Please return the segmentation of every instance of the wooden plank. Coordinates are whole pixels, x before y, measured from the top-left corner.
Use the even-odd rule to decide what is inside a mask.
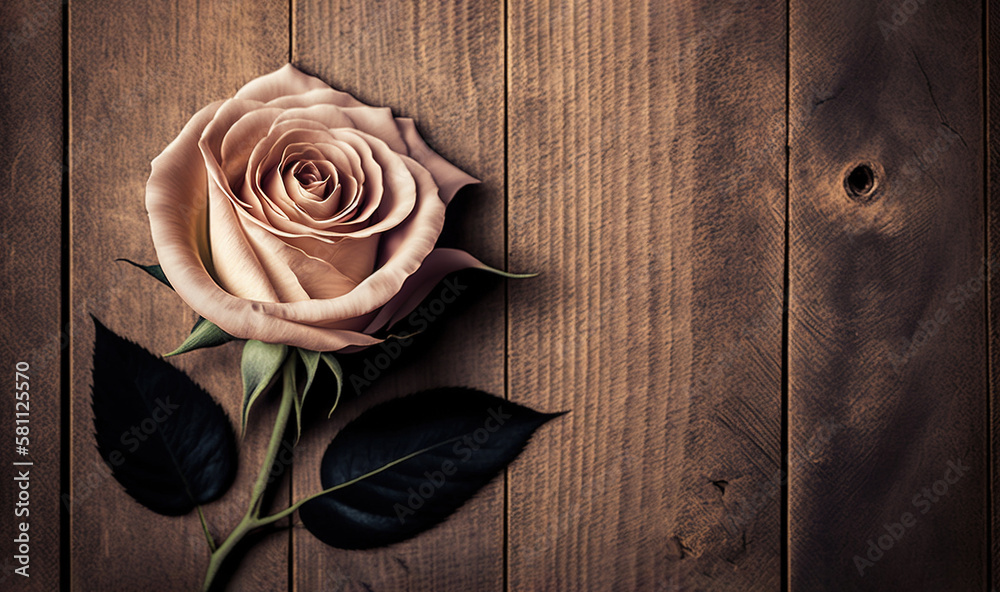
[[[500,0],[439,3],[432,0],[392,0],[375,3],[366,2],[297,0],[294,24],[293,57],[298,66],[371,105],[389,106],[397,116],[413,117],[426,142],[445,157],[484,182],[459,194],[449,209],[448,235],[439,244],[460,245],[493,266],[504,266],[503,12]],[[377,551],[345,552],[326,547],[302,529],[294,539],[295,579],[299,590],[498,590],[502,588],[503,534],[503,481],[494,482],[444,524],[408,542]],[[294,490],[296,498],[319,489],[318,464],[326,445],[346,420],[374,403],[434,386],[467,385],[501,395],[504,391],[504,301],[501,283],[487,280],[477,291],[469,281],[470,290],[403,353],[359,399],[343,407],[340,417],[309,427],[297,453]],[[376,348],[350,362],[358,373],[382,351]]]
[[[509,285],[509,387],[511,399],[547,410],[572,410],[538,436],[509,472],[509,582],[511,590],[776,590],[779,584],[781,356],[784,225],[785,3],[768,0],[722,3],[686,2],[541,2],[513,0],[509,4],[509,265],[514,269],[541,271],[541,278]]]
[[[997,273],[996,261],[1000,260],[1000,146],[996,145],[1000,137],[1000,10],[984,2],[983,6],[986,12],[984,38],[986,48],[984,64],[986,71],[984,79],[986,86],[986,148],[988,220],[987,250],[991,263],[988,289],[990,373],[990,423],[991,445],[990,452],[991,482],[990,494],[992,514],[990,521],[992,545],[990,555],[992,574],[991,590],[1000,587],[1000,487],[1000,472],[996,464],[1000,458],[1000,402],[997,395],[997,389],[1000,382],[1000,322],[1000,277]]]
[[[970,1],[943,3],[792,0],[790,16],[790,201],[789,420],[792,454],[789,509],[790,590],[986,590],[986,493],[988,481],[984,280],[983,171],[980,2]],[[866,173],[855,168],[866,162],[874,171],[874,191],[864,191]],[[825,425],[836,427],[831,437],[818,439]]]
[[[63,49],[62,6],[59,0],[17,0],[0,4],[0,168],[6,177],[0,188],[0,285],[1,334],[0,361],[6,384],[3,418],[4,446],[0,447],[0,464],[6,472],[5,480],[13,479],[21,469],[29,471],[28,506],[18,501],[15,481],[8,481],[0,507],[5,533],[4,568],[0,573],[0,588],[33,591],[56,590],[59,584],[60,530],[61,370],[62,342],[60,298],[63,159]],[[24,406],[15,410],[14,383],[16,363],[29,363],[28,456],[14,454],[15,412],[25,412]],[[14,573],[18,544],[11,541],[26,522],[30,563],[25,577]],[[13,467],[11,462],[33,462],[32,466]]]
[[[89,390],[93,329],[88,315],[93,313],[115,331],[156,352],[167,352],[181,342],[196,315],[170,291],[131,267],[113,261],[118,256],[149,263],[155,260],[144,205],[144,188],[152,160],[179,132],[191,115],[209,102],[229,97],[244,83],[287,62],[288,3],[244,3],[231,0],[115,3],[81,0],[71,5],[71,45],[72,359],[72,588],[76,590],[115,589],[132,590],[199,589],[209,554],[195,514],[173,519],[156,515],[134,503],[113,480],[94,449]],[[224,404],[231,417],[237,418],[240,400],[239,347],[234,344],[214,350],[183,355],[175,361]],[[237,483],[224,499],[204,508],[217,537],[230,531],[245,510],[251,484],[270,431],[269,418],[262,412],[245,441]],[[276,536],[255,547],[229,588],[237,590],[284,590],[288,583],[288,536]]]

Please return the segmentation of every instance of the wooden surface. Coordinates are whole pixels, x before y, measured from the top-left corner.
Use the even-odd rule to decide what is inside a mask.
[[[465,3],[404,0],[370,2],[296,0],[292,43],[293,61],[298,66],[371,105],[391,106],[395,115],[411,117],[430,146],[484,183],[461,191],[448,208],[450,233],[443,242],[465,248],[497,268],[504,265],[504,221],[503,20],[502,3],[496,0]],[[364,552],[338,551],[327,547],[302,528],[295,532],[293,577],[298,590],[503,591],[503,555],[504,482],[502,478],[490,485],[444,525],[408,542],[380,550]],[[491,280],[478,292],[471,286],[429,329],[352,404],[344,407],[339,419],[313,426],[300,445],[294,488],[301,496],[321,489],[317,467],[327,444],[343,424],[373,403],[431,387],[462,385],[504,395],[504,304],[502,284]],[[363,368],[364,361],[383,352],[375,347],[370,353],[354,356],[353,368]]]
[[[987,221],[988,227],[987,250],[991,263],[1000,260],[1000,149],[997,145],[1000,134],[1000,80],[997,76],[1000,71],[1000,10],[984,2],[985,18],[984,82],[986,86],[985,133],[987,201]],[[1000,470],[996,459],[1000,458],[1000,402],[997,398],[997,389],[1000,382],[1000,308],[995,301],[995,295],[1000,294],[1000,277],[992,266],[988,289],[989,333],[990,375],[988,407],[990,412],[990,508],[993,514],[987,518],[991,527],[989,539],[992,543],[990,551],[993,587],[1000,585],[1000,509]]]
[[[891,18],[892,3],[792,1],[790,14],[789,333],[788,384],[790,443],[803,451],[791,457],[789,495],[790,584],[792,590],[986,590],[988,447],[986,334],[983,281],[984,229],[981,57],[981,8],[977,2],[927,3],[886,36],[878,26],[857,26]],[[848,198],[844,186],[845,173],[861,162],[873,163],[878,186],[867,204]],[[867,559],[869,539],[884,548],[867,567],[856,569],[855,555]],[[826,423],[837,427],[826,442],[815,439]],[[929,493],[923,491],[949,475],[954,482]],[[960,477],[950,463],[968,467]]]
[[[183,340],[196,315],[173,293],[140,271],[113,260],[121,256],[142,262],[155,262],[144,205],[144,189],[150,162],[177,134],[192,114],[209,102],[230,96],[248,80],[287,61],[287,4],[248,5],[240,2],[119,3],[76,1],[70,8],[72,303],[72,537],[71,590],[198,590],[209,555],[196,513],[177,519],[152,514],[130,499],[107,472],[94,447],[89,393],[93,330],[89,315],[94,314],[113,330],[160,354],[171,350]],[[231,530],[242,515],[270,430],[269,416],[257,413],[243,444],[239,474],[229,497],[204,508],[217,537]],[[240,349],[235,344],[172,360],[223,403],[231,418],[237,418],[242,395],[239,374]],[[288,584],[288,535],[270,537],[252,551],[231,587],[235,590],[283,590]]]
[[[540,279],[509,284],[510,337],[509,370],[511,399],[547,409],[573,410],[533,443],[509,475],[509,583],[512,590],[773,590],[780,584],[779,500],[769,496],[758,508],[754,501],[780,469],[781,317],[784,210],[784,5],[770,0],[719,6],[649,2],[614,8],[608,2],[544,3],[516,0],[509,4],[509,263],[512,268],[545,270]]]
[[[59,584],[61,518],[59,493],[62,407],[60,391],[63,332],[60,301],[63,158],[63,49],[62,8],[58,0],[17,0],[0,4],[0,170],[4,175],[0,188],[0,308],[5,312],[0,320],[0,372],[4,377],[3,444],[0,448],[0,465],[5,469],[0,506],[4,542],[0,589],[42,591],[55,590]],[[29,363],[29,456],[15,455],[13,430],[15,406],[12,383],[17,362]],[[26,579],[12,571],[21,564],[14,560],[15,524],[27,521],[31,562]],[[29,470],[30,482],[28,514],[14,519],[16,496],[13,471]],[[11,462],[33,462],[31,467],[12,467]]]
[[[538,433],[520,459],[446,523],[411,541],[377,551],[345,552],[323,547],[298,525],[269,536],[250,553],[227,589],[245,591],[540,591],[989,590],[1000,585],[997,369],[1000,359],[997,277],[981,275],[987,253],[1000,258],[999,158],[998,11],[976,2],[810,1],[637,2],[494,0],[348,0],[122,2],[13,0],[0,6],[0,168],[8,177],[0,205],[4,364],[37,354],[33,424],[45,433],[32,447],[41,486],[31,580],[12,590],[93,590],[196,590],[208,558],[197,517],[162,518],[137,506],[110,477],[93,446],[89,398],[92,315],[157,353],[178,345],[195,315],[172,292],[114,258],[155,261],[142,200],[150,163],[196,110],[289,61],[364,101],[413,118],[430,146],[484,182],[454,200],[442,244],[465,247],[491,265],[542,275],[509,284],[472,273],[461,277],[471,288],[369,388],[349,395],[337,419],[312,421],[276,504],[318,489],[317,460],[338,427],[373,403],[435,385],[472,385],[544,411],[571,411]],[[205,509],[215,534],[227,533],[239,517],[274,409],[256,408],[233,493]],[[231,345],[174,359],[237,416],[239,348]],[[916,522],[859,576],[855,561],[908,512]],[[844,177],[860,164],[869,164],[879,185],[871,198],[849,198]],[[914,499],[947,475],[950,461],[970,468],[934,503]],[[66,468],[71,517],[62,533],[57,509],[61,466]],[[6,538],[12,507],[4,484],[0,522]],[[349,372],[362,369],[369,351],[344,360]],[[63,405],[71,438],[59,440]],[[60,305],[68,306],[70,327],[60,327]],[[70,369],[60,402],[60,364]],[[907,345],[930,328],[902,362]]]

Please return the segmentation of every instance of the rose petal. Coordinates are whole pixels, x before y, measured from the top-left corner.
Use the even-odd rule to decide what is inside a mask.
[[[215,182],[223,192],[229,195],[233,200],[238,201],[229,182],[229,178],[222,169],[222,145],[225,135],[240,118],[262,106],[261,102],[237,99],[229,99],[223,103],[212,120],[202,132],[198,145],[203,155],[205,167],[209,174],[209,178]]]
[[[259,303],[259,309],[269,315],[302,323],[317,323],[332,319],[348,319],[366,314],[382,306],[398,293],[404,281],[415,272],[432,249],[443,227],[445,207],[441,200],[436,198],[438,189],[428,171],[409,157],[401,157],[414,178],[418,195],[416,208],[408,219],[383,237],[382,250],[387,240],[393,242],[393,256],[348,294],[337,298],[288,303]]]
[[[287,239],[287,243],[299,249],[313,257],[327,262],[333,266],[336,270],[349,278],[356,284],[360,283],[373,272],[375,265],[380,239],[379,235],[361,239],[345,238],[333,244],[311,238],[297,238]]]
[[[313,217],[313,223],[309,225],[318,230],[334,230],[340,233],[350,232],[368,226],[356,224],[368,220],[381,203],[383,195],[382,167],[375,159],[370,146],[352,136],[347,137],[350,142],[341,137],[332,137],[326,142],[318,142],[312,145],[324,159],[337,162],[339,168],[345,172],[344,182],[350,198],[343,210],[332,213],[326,218]]]
[[[382,340],[357,332],[304,325],[256,313],[254,302],[232,296],[223,290],[209,274],[201,257],[207,246],[205,233],[208,179],[198,141],[203,131],[223,103],[217,102],[209,105],[193,116],[180,133],[152,163],[152,170],[146,188],[146,202],[153,242],[161,267],[180,297],[197,312],[237,338],[254,339],[320,351],[337,351],[349,347],[364,347],[376,344]]]
[[[358,130],[376,137],[383,141],[396,152],[406,154],[406,144],[389,107],[375,107],[363,106],[365,107],[341,108],[341,112],[350,118]]]
[[[414,120],[410,118],[397,118],[396,123],[407,146],[409,155],[430,171],[440,189],[440,196],[446,205],[450,202],[459,189],[469,184],[480,183],[479,180],[466,173],[442,157],[428,146],[420,135],[416,128]]]
[[[301,119],[314,121],[332,129],[343,128],[354,129],[375,137],[387,144],[393,151],[404,154],[409,152],[401,130],[397,125],[389,107],[373,107],[361,104],[354,107],[346,107],[325,103],[320,103],[288,109],[276,119],[275,125],[291,120]]]
[[[264,221],[244,211],[251,220],[277,235],[288,238],[312,237],[333,242],[342,237],[363,238],[386,232],[407,219],[418,201],[410,168],[410,163],[427,175],[427,182],[437,191],[430,174],[413,160],[392,151],[378,139],[354,130],[331,130],[335,138],[349,143],[359,151],[366,172],[368,185],[376,188],[374,176],[380,170],[382,174],[384,189],[378,210],[378,221],[368,225],[347,228],[342,231],[335,228],[316,228],[290,220],[285,216],[276,216],[276,209],[263,201],[259,202],[265,215]],[[371,215],[364,208],[358,216]],[[248,208],[258,207],[258,202],[253,202]]]
[[[331,208],[336,209],[338,204],[327,204],[322,201],[317,201],[317,197],[306,192],[295,176],[297,165],[293,165],[282,173],[280,167],[267,171],[256,188],[244,185],[242,192],[253,193],[253,197],[248,196],[244,199],[258,201],[269,208],[269,212],[263,211],[266,220],[270,213],[285,220],[294,221],[302,227],[310,228],[317,225],[315,218],[310,210],[321,211]],[[298,163],[311,162],[327,171],[327,175],[335,178],[339,177],[334,166],[325,159],[325,155],[311,146],[303,155],[306,159]],[[323,159],[319,161],[308,160],[308,158]],[[317,184],[322,188],[325,182]]]
[[[330,90],[329,85],[314,77],[303,73],[290,63],[269,74],[256,78],[242,87],[236,94],[235,98],[266,102],[289,95],[295,95],[315,90]]]
[[[340,212],[331,215],[325,220],[330,223],[350,220],[354,208],[358,205],[361,194],[361,186],[366,178],[360,155],[351,145],[331,137],[329,139],[314,146],[310,144],[308,149],[295,144],[290,144],[283,148],[281,157],[276,169],[286,167],[288,162],[301,158],[306,158],[311,150],[319,153],[321,158],[329,160],[338,170],[338,180],[343,186],[343,192],[345,205]],[[263,162],[254,166],[261,172],[271,165],[272,157],[270,151]]]
[[[385,327],[390,327],[404,318],[414,310],[438,284],[447,275],[458,270],[470,268],[488,268],[471,254],[456,249],[436,248],[428,255],[419,269],[406,280],[397,295],[384,305],[372,322],[362,332],[370,334]]]
[[[279,121],[299,117],[324,122],[331,128],[343,127],[342,117],[346,114],[353,120],[359,129],[381,139],[396,151],[409,155],[429,170],[440,188],[441,197],[447,205],[462,186],[480,182],[445,159],[427,145],[417,130],[413,118],[393,118],[390,109],[370,107],[347,93],[331,89],[321,81],[313,79],[327,88],[291,96],[277,98],[267,105],[289,109],[287,113],[280,116]],[[308,112],[307,116],[302,115],[299,109],[292,108],[299,107]]]
[[[165,273],[178,273],[169,262],[182,260],[186,264],[204,268],[201,262],[201,255],[208,257],[207,217],[208,199],[208,185],[207,174],[201,163],[202,157],[196,143],[202,131],[224,102],[220,101],[211,104],[200,110],[189,120],[180,133],[151,163],[151,173],[146,190],[146,205],[155,247]],[[164,266],[162,262],[165,257],[169,263]],[[179,195],[182,199],[175,199]]]
[[[276,119],[273,125],[274,128],[297,129],[303,126],[295,122],[308,121],[322,129],[330,130],[339,129],[351,129],[355,127],[353,119],[347,115],[344,109],[335,105],[321,103],[312,105],[288,109],[282,112]]]
[[[240,178],[244,176],[249,157],[257,143],[263,138],[273,121],[281,112],[280,110],[261,108],[244,113],[225,134],[221,141],[220,156],[220,164],[231,188],[239,187]]]
[[[351,212],[347,211],[327,219],[312,219],[299,210],[303,215],[294,212],[294,201],[284,188],[280,189],[274,184],[278,180],[261,177],[279,169],[290,158],[296,155],[312,158],[321,158],[349,165],[342,180],[347,191],[351,192],[350,209],[356,207],[361,197],[361,184],[368,180],[369,194],[374,207],[378,207],[382,194],[381,169],[372,156],[370,148],[362,142],[349,143],[339,139],[327,129],[285,129],[276,125],[270,134],[261,141],[251,155],[248,171],[252,171],[252,186],[255,196],[245,196],[244,200],[252,205],[261,204],[263,208],[256,211],[255,217],[273,226],[278,231],[292,235],[305,235],[316,234],[334,238],[347,235],[364,227],[337,227],[354,220]],[[278,203],[268,203],[269,199],[276,201],[281,200],[287,207],[283,207]],[[356,148],[363,150],[360,155]]]
[[[239,217],[242,210],[229,199],[217,185],[209,184],[209,232],[214,274],[220,285],[232,295],[253,300],[278,301],[280,297],[273,287],[268,274],[256,256],[249,242]]]
[[[357,107],[366,105],[348,93],[333,89],[321,81],[325,88],[318,88],[301,93],[277,97],[267,102],[267,107],[275,107],[287,110],[315,105],[334,105],[340,107]]]
[[[310,256],[301,250],[284,242],[265,230],[250,224],[246,230],[258,257],[267,270],[270,278],[281,298],[280,302],[292,302],[306,300],[313,298],[333,298],[350,292],[357,284],[332,264]]]
[[[270,173],[271,178],[264,181],[264,190],[271,194],[270,184],[276,184],[280,181],[280,187],[275,187],[279,197],[284,194],[290,198],[295,208],[316,224],[321,220],[329,220],[336,217],[350,202],[345,203],[341,200],[343,187],[339,182],[337,167],[329,161],[300,161],[279,175],[277,171]],[[302,163],[308,163],[323,175],[322,180],[303,186],[298,179]],[[347,164],[344,156],[344,164]]]

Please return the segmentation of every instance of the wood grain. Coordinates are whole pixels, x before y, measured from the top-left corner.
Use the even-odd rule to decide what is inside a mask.
[[[984,63],[985,72],[986,116],[986,159],[988,218],[987,250],[991,261],[1000,260],[1000,144],[1000,40],[1000,10],[984,1],[986,31],[983,36],[986,48]],[[988,293],[990,372],[989,397],[991,446],[990,451],[991,483],[990,493],[992,516],[988,517],[992,544],[990,555],[992,574],[990,589],[1000,588],[1000,483],[1000,473],[997,463],[1000,458],[1000,401],[997,394],[1000,381],[1000,278],[995,266],[990,269]]]
[[[511,268],[542,271],[542,277],[509,286],[510,327],[509,384],[511,399],[542,409],[572,411],[538,435],[510,471],[509,578],[510,590],[776,590],[779,584],[781,357],[784,215],[785,7],[783,2],[638,2],[622,5],[593,1],[567,3],[512,0],[509,4],[509,255]]]
[[[4,529],[4,568],[0,573],[0,588],[30,591],[54,591],[59,586],[61,409],[60,388],[63,337],[60,304],[63,150],[62,49],[62,4],[57,0],[17,0],[0,4],[0,168],[6,177],[0,185],[0,306],[4,313],[0,322],[0,362],[5,383],[3,421],[4,444],[0,449],[0,464],[7,473],[0,506],[0,522]],[[15,410],[13,384],[16,363],[29,362],[29,457],[15,456],[13,446]],[[16,546],[12,541],[22,520],[28,523],[30,565],[27,578],[14,573]],[[18,508],[30,513],[15,517],[16,486],[13,471],[29,470],[29,505]],[[14,461],[35,463],[29,467],[11,467]]]
[[[447,234],[439,244],[458,245],[498,268],[504,265],[504,131],[503,14],[500,0],[481,0],[442,3],[432,0],[395,0],[368,2],[297,0],[294,24],[293,54],[296,65],[369,104],[391,107],[395,115],[413,117],[423,137],[440,154],[484,182],[461,192],[449,208]],[[503,480],[492,483],[446,523],[410,541],[376,551],[344,552],[326,547],[303,530],[296,533],[294,544],[296,587],[300,590],[486,591],[503,589]],[[379,378],[333,420],[311,426],[297,453],[294,490],[297,497],[319,490],[318,466],[322,451],[345,421],[376,402],[436,386],[465,385],[504,395],[504,303],[501,283],[462,276],[469,287],[457,305],[452,305]],[[374,348],[349,362],[358,374],[383,351]]]
[[[248,4],[229,0],[119,3],[79,0],[72,4],[70,26],[71,99],[72,333],[72,590],[198,590],[209,557],[196,514],[173,519],[153,514],[133,502],[111,476],[94,449],[89,390],[93,330],[88,314],[94,314],[113,330],[156,352],[168,352],[182,340],[196,316],[175,294],[135,269],[113,260],[120,256],[143,262],[155,262],[144,206],[144,187],[151,161],[179,132],[189,117],[208,102],[229,97],[244,83],[287,62],[287,3]],[[173,361],[222,402],[232,418],[239,417],[239,348],[234,344],[206,352],[189,353]],[[217,537],[228,532],[245,510],[251,483],[270,431],[269,418],[261,412],[243,445],[240,473],[228,497],[205,508]],[[287,589],[288,536],[277,536],[258,546],[246,560],[229,589],[270,591]]]
[[[789,412],[791,463],[789,520],[790,590],[986,590],[986,496],[988,479],[984,281],[983,171],[980,4],[976,1],[913,3],[916,8],[894,16],[898,3],[792,1],[790,17],[790,211]],[[876,174],[876,192],[866,200],[849,199],[843,179],[859,163],[870,163]],[[818,438],[825,426],[835,426],[829,438]],[[866,558],[872,543],[884,546]]]
[[[721,591],[977,590],[1000,586],[1000,429],[997,369],[1000,365],[1000,278],[983,274],[984,262],[1000,260],[1000,66],[1000,11],[978,2],[759,0],[636,2],[497,0],[276,1],[258,4],[230,0],[114,3],[74,0],[69,11],[68,64],[62,64],[62,4],[57,0],[9,0],[0,5],[0,167],[9,177],[0,200],[3,364],[27,357],[32,364],[33,477],[49,485],[32,497],[32,579],[17,589],[54,590],[60,575],[72,590],[197,589],[208,557],[197,518],[170,519],[151,514],[124,495],[93,448],[90,403],[91,314],[157,353],[179,344],[195,316],[174,294],[114,258],[155,261],[142,200],[150,163],[197,109],[288,61],[363,100],[412,118],[435,150],[485,182],[454,200],[442,244],[462,246],[494,266],[543,275],[509,284],[465,273],[463,296],[368,386],[348,384],[348,399],[335,419],[320,419],[321,396],[278,504],[319,489],[317,461],[343,423],[374,403],[437,385],[471,385],[542,410],[572,412],[542,429],[511,468],[447,522],[411,541],[371,552],[328,549],[300,528],[270,536],[249,553],[228,590],[322,590],[582,590]],[[205,509],[217,537],[239,519],[273,415],[265,405],[254,415],[233,493]],[[239,347],[232,345],[175,359],[237,416]],[[58,532],[60,344],[70,346],[70,532]],[[60,182],[69,174],[71,327],[60,327]],[[872,197],[850,198],[844,178],[861,163],[872,167],[878,184]],[[70,146],[62,146],[62,67],[70,69]],[[343,358],[356,378],[384,349]],[[71,572],[59,574],[59,536],[69,538]],[[968,466],[944,494],[926,493],[959,466]],[[870,560],[870,542],[895,533],[891,548]],[[787,378],[788,447],[782,446],[783,376]],[[15,460],[0,447],[0,465]]]

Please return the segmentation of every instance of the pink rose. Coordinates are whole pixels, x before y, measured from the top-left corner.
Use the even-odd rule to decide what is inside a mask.
[[[287,65],[246,85],[231,99],[206,106],[187,123],[177,138],[154,161],[145,194],[154,246],[163,271],[181,298],[197,312],[235,337],[325,351],[361,348],[381,341],[371,334],[405,317],[449,271],[484,265],[463,251],[433,248],[444,223],[446,205],[463,185],[478,182],[427,147],[410,118],[394,118],[389,108],[370,107]]]

